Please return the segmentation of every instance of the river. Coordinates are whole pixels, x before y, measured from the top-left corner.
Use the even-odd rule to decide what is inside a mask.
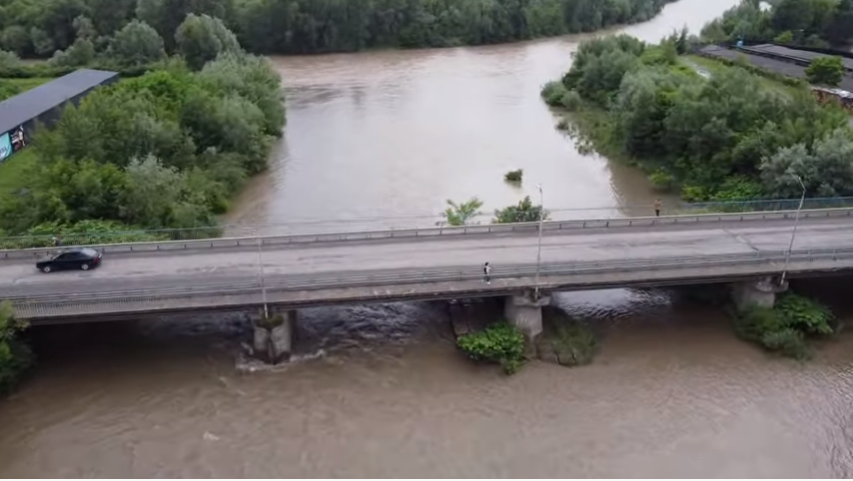
[[[845,334],[820,346],[815,360],[802,364],[773,358],[734,338],[725,315],[664,290],[612,290],[558,294],[554,302],[571,314],[595,322],[604,334],[602,352],[592,365],[573,370],[534,361],[513,377],[468,362],[454,349],[445,306],[435,303],[406,303],[301,311],[297,362],[252,374],[236,369],[239,347],[250,331],[241,317],[204,316],[33,329],[30,334],[41,360],[31,377],[0,405],[0,477],[497,477],[724,477],[848,477],[853,475],[853,420],[851,416],[853,336]],[[446,199],[478,195],[490,209],[511,203],[543,184],[548,205],[563,215],[618,215],[647,206],[654,195],[638,173],[597,156],[578,155],[570,140],[553,130],[553,118],[537,97],[540,85],[564,71],[579,36],[504,46],[276,59],[289,86],[287,134],[268,175],[256,179],[236,206],[230,221],[282,229],[335,229],[344,224],[352,228],[432,222]],[[680,0],[653,21],[624,29],[652,41],[683,25],[696,29],[736,1]],[[831,302],[843,320],[853,320],[846,280],[833,279],[804,286]],[[519,191],[502,183],[504,170],[525,168],[526,179]]]
[[[650,213],[656,194],[639,170],[600,157],[578,153],[571,140],[554,128],[556,120],[538,94],[545,83],[559,78],[570,66],[571,56],[584,36],[568,37],[486,47],[273,58],[287,85],[288,127],[268,174],[253,181],[227,218],[227,223],[266,227],[266,233],[349,230],[382,227],[408,227],[430,225],[439,220],[447,199],[458,201],[476,196],[484,202],[484,213],[516,203],[526,195],[538,200],[537,183],[543,186],[545,205],[554,218],[591,218]],[[738,1],[681,0],[670,5],[654,20],[620,29],[652,43],[685,26],[694,32]],[[519,187],[503,182],[506,171],[524,169],[524,183]]]

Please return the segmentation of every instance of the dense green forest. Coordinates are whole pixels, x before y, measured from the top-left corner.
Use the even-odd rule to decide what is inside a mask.
[[[741,39],[748,41],[771,41],[784,44],[795,44],[814,47],[844,47],[853,43],[853,0],[774,0],[772,9],[762,8],[760,0],[743,0],[739,5],[724,13],[722,17],[706,25],[702,32],[703,38],[713,42],[734,41]]]
[[[820,106],[806,89],[771,89],[756,75],[742,68],[721,69],[708,80],[683,63],[677,53],[688,46],[682,39],[673,38],[659,46],[649,46],[632,37],[622,35],[589,41],[580,46],[571,69],[560,82],[549,85],[542,93],[550,103],[577,106],[577,95],[600,115],[595,123],[587,125],[586,134],[601,146],[612,149],[638,163],[659,186],[679,189],[685,199],[692,201],[718,201],[798,197],[802,191],[797,176],[802,179],[810,197],[853,196],[853,131],[849,128],[847,115],[837,106]]]
[[[183,55],[167,59],[161,37],[150,27],[137,21],[126,24],[112,40],[103,62],[144,66],[146,73],[97,90],[84,99],[78,108],[67,106],[54,129],[37,131],[32,146],[18,156],[27,154],[26,172],[21,177],[21,185],[0,197],[0,231],[5,234],[70,232],[210,226],[216,223],[215,215],[226,211],[230,195],[237,191],[246,177],[265,169],[272,140],[281,134],[285,120],[280,77],[265,59],[242,52],[233,34],[217,18],[190,15],[176,28],[176,49]],[[5,53],[5,68],[15,69],[12,54]],[[68,50],[75,49],[79,39]]]
[[[4,50],[26,57],[52,57],[56,51],[66,50],[82,37],[89,39],[93,51],[100,52],[108,49],[115,34],[133,20],[142,21],[154,28],[163,40],[166,51],[171,52],[176,46],[176,30],[188,14],[207,15],[221,19],[235,32],[246,49],[256,53],[314,53],[395,47],[435,47],[497,43],[575,32],[592,31],[616,24],[647,20],[659,12],[665,3],[674,0],[0,0],[0,44]]]

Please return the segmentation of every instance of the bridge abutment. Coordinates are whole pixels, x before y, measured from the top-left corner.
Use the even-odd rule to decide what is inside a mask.
[[[532,292],[528,292],[520,295],[509,296],[505,300],[505,317],[509,323],[519,329],[525,337],[525,354],[529,357],[536,357],[535,339],[543,332],[542,307],[550,305],[550,296],[541,296],[536,300]]]
[[[254,323],[253,347],[255,356],[271,364],[276,364],[280,362],[289,360],[292,350],[297,311],[289,310],[290,311],[274,312],[265,318],[263,314]]]
[[[772,277],[766,277],[761,279],[741,282],[733,285],[732,295],[735,303],[738,309],[743,309],[751,307],[760,307],[771,308],[774,306],[777,294],[787,291],[788,286],[788,282],[786,281],[780,285],[779,281]]]

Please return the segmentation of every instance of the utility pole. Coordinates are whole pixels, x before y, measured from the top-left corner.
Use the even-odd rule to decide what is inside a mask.
[[[258,249],[258,273],[261,290],[263,307],[264,321],[268,320],[269,316],[267,301],[267,295],[265,285],[265,279],[263,265],[263,254],[262,247],[263,243],[260,235],[256,234],[257,245]]]
[[[541,262],[541,251],[544,214],[544,195],[542,185],[538,183],[537,187],[540,195],[540,205],[538,233],[537,262],[536,268],[534,300],[539,300],[540,296],[539,282],[540,278]]]
[[[786,254],[785,265],[780,281],[780,285],[784,285],[786,278],[792,252],[798,227],[798,224],[801,210],[804,204],[806,193],[806,188],[800,176],[796,175],[794,176],[802,188],[802,194],[798,208],[795,215],[795,221],[788,249]]]

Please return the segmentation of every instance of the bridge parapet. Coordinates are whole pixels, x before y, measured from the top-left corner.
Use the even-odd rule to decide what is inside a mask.
[[[456,236],[481,236],[526,233],[535,234],[540,226],[534,223],[476,225],[459,227],[435,227],[415,229],[389,230],[275,236],[231,237],[196,240],[108,244],[87,244],[110,255],[174,253],[207,250],[245,248],[271,248],[320,243],[385,241],[399,239],[415,239],[444,238]],[[759,212],[684,215],[557,221],[543,222],[543,231],[550,232],[580,231],[590,229],[621,229],[682,226],[749,222],[794,220],[797,211],[764,211]],[[20,260],[35,259],[56,251],[56,247],[0,250],[0,260]],[[800,215],[800,221],[846,217],[853,217],[853,208],[803,210]]]

